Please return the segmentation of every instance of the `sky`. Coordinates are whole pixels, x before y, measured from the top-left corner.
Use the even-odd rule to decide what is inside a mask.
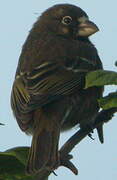
[[[20,130],[12,113],[10,105],[10,95],[19,56],[21,52],[22,46],[33,24],[43,11],[49,7],[55,4],[62,3],[70,3],[78,6],[85,10],[91,19],[99,26],[100,32],[99,32],[92,36],[91,40],[95,45],[98,51],[103,63],[104,69],[113,70],[117,71],[114,64],[117,59],[117,43],[116,45],[117,39],[117,4],[116,0],[107,1],[107,0],[64,0],[45,0],[41,1],[37,0],[22,0],[18,1],[14,0],[1,0],[0,11],[0,78],[1,87],[0,106],[0,122],[6,125],[0,127],[0,151],[4,151],[10,148],[18,146],[30,146],[31,138],[26,135]],[[51,175],[50,180],[64,180],[65,178],[68,180],[77,180],[75,179],[84,180],[105,180],[116,179],[117,175],[117,146],[116,142],[117,130],[117,114],[109,123],[104,126],[104,133],[105,141],[103,145],[101,145],[97,137],[96,131],[93,135],[95,139],[93,142],[88,136],[78,145],[74,149],[72,153],[74,157],[73,162],[78,168],[79,172],[78,176],[73,175],[69,170],[64,168],[65,167],[60,167],[56,172],[58,176]],[[62,144],[78,129],[74,129],[61,135],[60,145]],[[105,90],[105,95],[112,91],[113,91],[117,88],[113,87],[108,86]]]

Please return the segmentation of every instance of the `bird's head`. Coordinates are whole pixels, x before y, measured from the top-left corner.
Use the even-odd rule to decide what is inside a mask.
[[[46,10],[41,16],[38,20],[35,25],[39,27],[41,29],[39,30],[45,31],[66,37],[67,37],[75,39],[82,38],[86,38],[100,30],[98,28],[93,22],[92,23],[89,19],[88,15],[80,8],[76,6],[68,4],[58,4],[60,5],[56,5]]]

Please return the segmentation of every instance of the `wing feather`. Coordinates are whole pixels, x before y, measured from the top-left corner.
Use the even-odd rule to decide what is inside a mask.
[[[36,109],[44,106],[52,102],[69,95],[74,93],[74,91],[78,91],[78,90],[83,88],[85,84],[85,80],[86,70],[81,72],[82,71],[77,71],[77,73],[76,73],[71,70],[66,69],[64,66],[60,66],[60,64],[48,62],[45,63],[37,67],[30,72],[28,73],[24,73],[20,75],[16,76],[16,78],[14,82],[12,91],[11,100],[12,108],[16,117],[16,118],[21,116],[22,114],[26,114]],[[26,123],[24,118],[21,123]]]

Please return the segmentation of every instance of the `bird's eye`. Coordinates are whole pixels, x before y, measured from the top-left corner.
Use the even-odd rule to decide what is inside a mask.
[[[72,18],[69,16],[65,16],[64,18],[63,16],[62,22],[63,24],[68,25],[72,22]]]

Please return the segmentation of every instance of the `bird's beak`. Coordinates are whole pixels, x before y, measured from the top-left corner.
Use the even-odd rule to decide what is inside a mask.
[[[79,25],[79,27],[78,36],[85,36],[83,37],[87,36],[87,37],[97,32],[98,30],[99,32],[99,28],[92,22],[88,20],[84,22],[81,22]]]

